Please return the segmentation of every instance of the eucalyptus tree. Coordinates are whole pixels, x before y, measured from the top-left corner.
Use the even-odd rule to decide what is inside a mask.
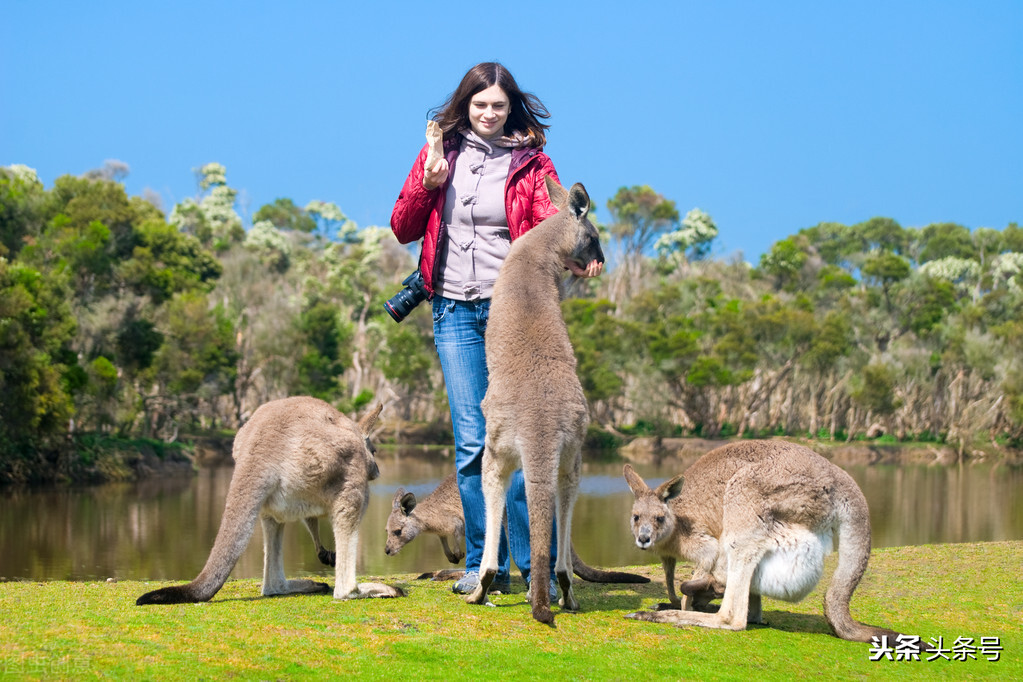
[[[640,286],[644,262],[659,237],[676,229],[679,221],[679,214],[674,201],[667,199],[647,185],[627,187],[621,187],[607,203],[610,214],[610,222],[607,227],[611,236],[610,259],[615,264],[609,273],[610,302],[617,304],[621,302]]]
[[[183,232],[196,236],[203,246],[221,253],[244,239],[245,233],[241,217],[236,211],[235,206],[238,192],[227,184],[226,168],[221,164],[212,161],[195,170],[199,192],[198,199],[188,198],[174,207],[169,217],[169,222]]]

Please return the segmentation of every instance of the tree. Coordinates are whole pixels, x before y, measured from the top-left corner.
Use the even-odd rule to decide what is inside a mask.
[[[227,185],[226,170],[220,163],[209,163],[196,170],[200,192],[199,200],[187,199],[174,207],[169,218],[170,223],[182,231],[197,237],[203,246],[221,252],[229,248],[231,244],[241,242],[245,236],[241,218],[233,207],[238,193]]]
[[[665,198],[648,186],[621,187],[607,203],[612,218],[608,229],[616,245],[617,263],[611,275],[611,303],[617,303],[639,284],[644,256],[659,236],[674,229],[678,222],[679,215],[674,202]]]
[[[278,230],[290,230],[305,233],[311,233],[317,229],[316,221],[306,211],[299,207],[289,198],[278,198],[271,204],[264,205],[252,217],[254,225],[265,220]]]
[[[910,275],[911,269],[909,262],[903,258],[889,251],[880,251],[872,254],[863,265],[862,272],[865,277],[879,284],[883,290],[887,309],[890,314],[893,310],[891,298],[891,287],[896,283],[901,281]]]
[[[622,323],[614,317],[614,306],[605,299],[597,301],[571,297],[562,303],[562,309],[577,362],[577,372],[590,407],[597,417],[597,421],[605,424],[612,419],[614,403],[624,395],[625,381],[623,376],[628,357],[632,348],[627,339],[635,334],[634,325]]]
[[[17,256],[23,245],[26,238],[39,236],[47,219],[45,213],[46,195],[42,184],[38,179],[35,170],[21,164],[0,168],[0,257],[12,257]]]
[[[966,259],[973,260],[977,258],[978,251],[969,231],[966,227],[953,223],[940,223],[928,225],[920,232],[919,237],[917,261],[922,264],[930,261],[948,258]]]
[[[650,247],[658,236],[670,230],[679,221],[679,214],[674,201],[668,200],[648,186],[621,187],[607,203],[611,216],[610,231],[613,237],[621,241],[627,254],[631,256],[641,255]]]
[[[51,455],[61,436],[67,433],[68,421],[74,413],[67,385],[77,367],[74,354],[69,351],[76,326],[68,305],[66,279],[45,277],[41,272],[25,265],[10,263],[0,256],[0,413],[0,482],[32,480],[39,474],[42,458]]]
[[[709,254],[711,242],[718,236],[718,228],[710,216],[698,208],[689,210],[678,229],[663,234],[657,239],[654,245],[655,250],[663,257],[670,257],[674,255],[685,259],[688,250],[690,260],[701,260]]]
[[[853,226],[852,231],[862,243],[861,251],[869,251],[873,250],[898,254],[906,253],[909,241],[906,231],[894,219],[883,217],[875,217]]]
[[[232,393],[237,363],[234,328],[222,305],[212,305],[206,293],[198,290],[177,294],[167,305],[161,316],[166,339],[154,358],[153,369],[158,391],[147,395],[147,401],[152,409],[146,416],[151,436],[161,434],[170,422],[176,427],[183,422],[198,426],[212,426],[212,410],[203,408],[205,404]]]
[[[307,300],[300,317],[300,328],[305,338],[306,347],[298,362],[301,392],[330,401],[340,389],[340,377],[346,366],[341,348],[346,348],[351,340],[352,333],[349,325],[343,323],[334,304],[314,293]]]
[[[805,249],[805,240],[800,237],[791,237],[786,239],[775,242],[769,251],[761,256],[759,270],[773,279],[776,290],[794,291],[800,286],[803,267],[810,257]]]

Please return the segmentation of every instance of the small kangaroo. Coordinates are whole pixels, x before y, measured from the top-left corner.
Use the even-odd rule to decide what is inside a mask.
[[[492,295],[485,345],[490,384],[481,406],[487,424],[481,479],[486,506],[486,531],[479,586],[465,601],[483,605],[498,568],[498,541],[505,509],[505,495],[510,476],[520,465],[524,474],[530,529],[532,584],[548,585],[551,527],[557,517],[557,561],[555,570],[563,596],[558,603],[567,611],[580,608],[572,590],[571,525],[580,474],[582,443],[589,420],[586,400],[576,372],[576,361],[560,307],[560,286],[563,269],[570,263],[584,269],[591,261],[604,262],[597,231],[587,218],[590,201],[583,184],[575,183],[568,192],[548,175],[544,185],[558,212],[515,240],[501,268]],[[532,616],[541,623],[554,624],[548,589],[531,589]]]
[[[415,495],[400,487],[396,492],[392,502],[392,509],[386,524],[387,535],[385,551],[388,556],[396,555],[402,548],[422,533],[438,535],[447,559],[455,565],[465,557],[460,543],[464,535],[464,517],[457,487],[455,474],[450,474],[429,494],[418,502]],[[629,573],[603,570],[588,566],[577,556],[573,544],[571,557],[574,574],[583,580],[601,583],[648,583],[650,578]],[[420,576],[438,579],[456,579],[461,577],[462,570],[446,570]]]
[[[258,518],[262,523],[264,546],[263,595],[330,592],[328,585],[310,580],[285,580],[282,549],[283,523],[302,519],[320,550],[317,518],[329,514],[341,560],[336,565],[334,595],[336,599],[405,596],[399,589],[376,583],[356,583],[357,530],[369,500],[369,482],[380,474],[366,435],[380,413],[380,406],[356,424],[324,401],[309,397],[292,397],[267,403],[259,407],[235,437],[232,453],[235,464],[224,512],[211,554],[199,575],[188,584],[167,587],[146,593],[137,599],[137,605],[202,602],[210,600],[222,587],[251,538]]]
[[[742,441],[719,447],[705,454],[686,471],[651,490],[627,463],[623,473],[636,498],[632,511],[632,529],[638,547],[660,553],[672,610],[633,612],[625,617],[641,620],[736,630],[744,630],[748,622],[762,622],[761,595],[791,602],[798,602],[814,589],[822,574],[824,557],[838,540],[839,559],[824,600],[824,614],[835,635],[845,640],[866,642],[886,634],[892,642],[899,633],[855,621],[850,614],[850,599],[866,569],[870,553],[871,531],[866,498],[850,475],[807,447],[781,441]],[[695,562],[694,578],[679,587],[686,597],[679,599],[674,590],[674,571],[677,558]],[[691,609],[709,609],[710,600],[722,596],[721,606],[715,614]]]

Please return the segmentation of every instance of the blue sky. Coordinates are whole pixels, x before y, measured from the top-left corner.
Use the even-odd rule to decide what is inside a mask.
[[[507,65],[523,88],[537,94],[553,113],[547,148],[564,183],[583,181],[602,220],[609,218],[605,202],[623,185],[648,184],[686,211],[696,206],[711,214],[721,231],[712,255],[723,258],[740,251],[753,262],[775,241],[822,220],[852,224],[881,214],[912,228],[945,221],[998,229],[1023,220],[1023,4],[1020,0],[885,2],[601,2],[576,3],[270,2],[67,2],[8,0],[0,20],[0,166],[18,162],[35,168],[48,188],[60,174],[80,174],[115,158],[131,166],[124,185],[130,194],[159,193],[164,209],[198,192],[193,169],[213,160],[226,165],[229,184],[241,192],[239,210],[245,217],[277,198],[332,201],[361,226],[387,224],[396,195],[420,146],[428,110],[444,101],[469,66],[494,59]]]

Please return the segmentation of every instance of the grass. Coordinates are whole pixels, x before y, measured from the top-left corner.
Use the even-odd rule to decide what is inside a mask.
[[[741,632],[682,629],[624,619],[623,615],[666,599],[660,566],[629,567],[654,579],[650,584],[637,586],[576,583],[582,613],[558,613],[554,629],[532,621],[520,582],[510,595],[494,596],[495,608],[469,606],[450,592],[449,583],[416,582],[410,575],[360,578],[402,585],[409,595],[406,599],[335,602],[328,594],[261,598],[258,580],[230,580],[209,604],[136,607],[133,601],[142,593],[167,583],[117,582],[12,582],[0,584],[0,679],[327,679],[358,674],[363,679],[673,679],[971,679],[1023,679],[1023,541],[877,549],[851,608],[861,621],[931,638],[942,637],[947,648],[959,637],[999,638],[1002,659],[994,663],[978,652],[976,660],[869,661],[871,646],[833,638],[821,612],[822,594],[835,559],[829,556],[826,576],[814,593],[797,605],[765,599],[764,612],[770,627],[755,626]]]

